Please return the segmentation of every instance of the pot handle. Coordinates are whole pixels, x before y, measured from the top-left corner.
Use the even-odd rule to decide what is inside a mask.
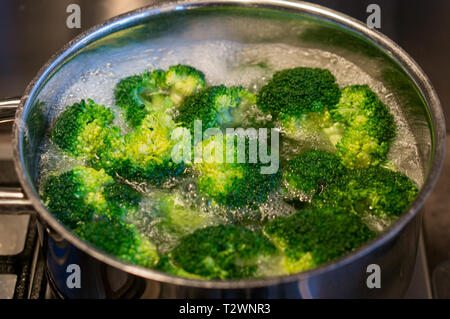
[[[9,187],[0,187],[0,214],[4,213],[11,214],[19,214],[23,213],[28,214],[33,211],[33,207],[31,201],[32,200],[27,199],[21,188]]]
[[[4,123],[13,122],[15,117],[15,113],[18,106],[20,102],[20,98],[9,98],[11,99],[0,100],[0,124]]]
[[[32,209],[31,201],[27,199],[21,188],[9,187],[0,187],[0,213],[9,213],[19,214],[26,210],[28,215]],[[15,115],[16,110],[20,102],[20,98],[9,98],[11,99],[0,100],[0,124],[12,122],[14,121]]]

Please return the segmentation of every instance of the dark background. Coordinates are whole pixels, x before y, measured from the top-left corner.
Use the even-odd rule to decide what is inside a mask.
[[[165,2],[156,0],[7,0],[0,0],[0,99],[6,97],[20,96],[28,83],[50,56],[80,32],[111,17],[145,5]],[[449,87],[450,61],[450,1],[446,0],[332,0],[328,1],[320,0],[314,2],[348,14],[365,22],[368,15],[366,9],[369,4],[376,3],[381,7],[381,31],[400,45],[419,63],[431,79],[441,99],[446,116],[447,126],[450,132],[450,91]],[[425,205],[425,235],[429,264],[431,272],[439,263],[450,258],[450,160],[447,160],[441,177],[435,190]],[[15,184],[17,180],[14,175],[11,160],[5,160],[9,153],[8,148],[0,148],[0,174],[0,183]],[[82,29],[67,29],[66,24],[66,7],[72,3],[80,4]],[[8,144],[10,127],[4,125],[0,130],[0,143]]]

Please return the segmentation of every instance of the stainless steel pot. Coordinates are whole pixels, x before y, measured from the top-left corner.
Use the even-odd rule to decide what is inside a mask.
[[[351,18],[326,8],[302,2],[270,1],[228,1],[200,1],[173,3],[162,6],[143,8],[112,19],[87,31],[66,45],[44,66],[28,87],[20,101],[6,101],[1,104],[0,121],[8,121],[10,113],[18,103],[13,132],[15,167],[25,194],[14,190],[3,189],[0,193],[0,208],[19,211],[30,206],[38,213],[40,242],[47,261],[48,275],[52,284],[62,297],[74,298],[167,297],[401,297],[407,289],[414,267],[421,222],[420,208],[431,191],[439,175],[445,152],[445,123],[439,100],[429,80],[417,64],[401,49],[386,37]],[[36,184],[38,175],[39,147],[55,113],[55,100],[67,84],[95,66],[95,54],[104,62],[108,60],[107,52],[110,47],[122,47],[145,40],[164,37],[169,34],[177,34],[187,41],[197,41],[205,39],[223,39],[246,43],[286,43],[291,45],[323,49],[342,56],[355,63],[372,76],[381,80],[395,92],[395,97],[400,103],[417,142],[426,180],[419,194],[408,210],[383,234],[354,252],[334,262],[300,274],[273,278],[249,280],[205,281],[180,278],[125,263],[100,251],[77,237],[55,219],[40,200]],[[366,268],[371,264],[378,264],[381,270],[381,288],[369,289],[366,282],[369,275]],[[70,274],[66,267],[71,264],[79,264],[81,272],[81,288],[69,288],[66,281]],[[78,57],[92,55],[92,65],[86,65],[86,60]],[[195,25],[198,32],[182,32]]]

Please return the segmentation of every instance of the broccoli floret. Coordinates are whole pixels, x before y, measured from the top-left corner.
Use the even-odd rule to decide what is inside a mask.
[[[246,138],[245,144],[246,159],[245,163],[238,163],[238,137],[225,135],[224,137],[217,138],[213,136],[209,139],[195,146],[202,149],[203,159],[203,163],[194,163],[194,168],[199,176],[197,181],[198,183],[199,192],[221,204],[231,208],[246,207],[253,208],[254,206],[267,200],[269,194],[281,184],[281,174],[279,170],[273,174],[261,174],[261,163],[249,163],[248,157],[249,143],[249,139]],[[233,139],[235,147],[232,149],[227,148],[227,139]],[[223,152],[215,151],[219,146],[222,141]],[[227,162],[227,158],[233,158],[234,162],[232,163]]]
[[[159,258],[155,247],[150,241],[139,234],[134,225],[128,224],[116,218],[105,218],[88,223],[81,224],[73,232],[96,247],[122,260],[128,262],[146,267],[152,268],[157,265]]]
[[[166,193],[157,192],[154,197],[155,207],[154,214],[152,218],[159,221],[157,225],[162,232],[168,233],[178,237],[186,235],[200,228],[213,225],[215,222],[215,216],[206,212],[204,212],[190,204],[178,192]]]
[[[395,172],[378,166],[360,169],[351,170],[313,199],[313,204],[317,207],[325,207],[342,208],[364,217],[368,214],[383,218],[394,218],[401,215],[407,208],[414,199],[418,191],[418,189],[410,179],[401,173]]]
[[[336,153],[340,158],[343,164],[349,169],[362,168],[383,163],[389,150],[389,143],[381,143],[375,138],[370,136],[369,131],[361,128],[354,128],[351,127],[347,128],[343,137],[336,145],[337,151]]]
[[[203,133],[207,128],[223,128],[236,126],[241,120],[241,112],[255,104],[256,104],[256,97],[250,92],[241,87],[228,87],[221,85],[206,88],[195,94],[188,97],[180,107],[176,119],[182,126],[190,128],[193,133],[194,120],[201,120]]]
[[[344,165],[349,168],[361,168],[382,163],[386,158],[390,145],[396,134],[396,125],[393,116],[390,112],[388,107],[380,101],[376,94],[366,85],[355,85],[343,89],[341,97],[338,104],[330,106],[330,112],[333,118],[337,121],[345,124],[347,128],[342,138],[336,145],[338,157],[340,156]]]
[[[109,174],[114,177],[115,175],[114,169],[119,159],[123,158],[125,149],[125,137],[122,132],[120,128],[114,126],[108,127],[108,134],[105,136],[104,143],[105,146],[97,151],[97,153],[86,161],[87,165],[94,168],[98,170],[103,169]]]
[[[283,180],[285,185],[290,192],[295,194],[299,192],[300,197],[306,196],[307,198],[311,198],[315,193],[319,193],[330,184],[334,183],[338,179],[342,177],[346,173],[346,169],[341,163],[339,158],[334,154],[319,150],[312,150],[302,153],[291,160],[283,167]]]
[[[160,186],[170,179],[182,175],[185,169],[185,163],[173,163],[171,153],[173,147],[177,141],[171,138],[171,133],[176,126],[169,115],[161,113],[150,113],[144,119],[140,125],[133,131],[125,136],[123,146],[120,151],[114,150],[115,153],[108,154],[102,164],[111,176],[116,174],[126,179],[138,182],[147,182],[153,185]]]
[[[76,227],[78,224],[92,221],[97,214],[104,215],[108,209],[108,204],[104,196],[103,192],[105,185],[112,184],[114,180],[103,171],[97,171],[91,168],[81,167],[77,167],[72,170],[56,176],[50,176],[45,183],[43,191],[43,198],[47,206],[54,215],[64,224],[72,228]]]
[[[170,93],[170,97],[173,102],[178,105],[187,97],[206,86],[205,78],[204,74],[200,71],[190,66],[184,65],[177,65],[175,66],[171,66],[167,72],[166,79],[166,84],[169,89]]]
[[[159,261],[154,245],[146,239],[141,237],[134,227],[124,222],[125,215],[131,211],[136,210],[142,195],[129,186],[115,183],[113,179],[102,170],[98,171],[85,167],[77,167],[72,170],[56,176],[50,176],[46,181],[43,192],[43,199],[50,210],[60,221],[73,230],[75,234],[99,248],[125,261],[152,268]]]
[[[270,113],[281,118],[285,118],[292,117],[299,118],[303,115],[312,112],[320,112],[338,102],[340,94],[339,88],[334,77],[329,70],[315,68],[297,67],[276,72],[271,79],[260,91],[257,97],[258,104],[263,111]]]
[[[277,247],[284,252],[285,256],[282,261],[282,266],[289,273],[294,273],[310,269],[324,263],[329,262],[357,248],[374,237],[376,233],[372,231],[361,221],[359,217],[343,209],[338,208],[334,209],[329,208],[327,209],[308,209],[302,210],[288,217],[279,217],[271,221],[265,226],[264,231],[273,241]]]
[[[149,112],[154,111],[164,111],[173,106],[172,102],[168,97],[166,90],[166,72],[162,70],[156,70],[152,72],[148,71],[142,74],[130,76],[120,81],[116,86],[114,92],[117,106],[125,112],[125,120],[133,127],[138,126]]]
[[[293,150],[296,153],[306,149],[310,149],[312,144],[315,148],[331,152],[336,152],[336,145],[342,138],[346,128],[343,124],[333,120],[329,111],[327,109],[320,111],[307,113],[297,118],[293,116],[281,118],[279,122],[281,125],[282,131],[287,138],[291,139],[297,143],[297,145],[305,145],[302,148]]]
[[[142,194],[127,184],[122,184],[116,182],[105,186],[103,191],[105,198],[110,205],[123,211],[126,212],[137,209],[142,198]]]
[[[147,114],[153,111],[160,112],[165,112],[182,102],[185,97],[192,94],[205,86],[205,78],[203,73],[189,66],[179,65],[175,66],[171,66],[167,72],[162,70],[156,70],[152,72],[148,72],[138,75],[134,75],[121,80],[116,86],[114,93],[115,93],[116,104],[125,112],[125,117],[128,123],[133,127],[139,126]]]
[[[327,70],[316,68],[312,68],[298,67],[299,68],[287,69],[275,73],[273,77],[260,91],[257,98],[258,104],[263,111],[270,114],[277,118],[286,136],[290,138],[305,140],[308,144],[313,143],[320,148],[331,151],[335,151],[335,145],[342,137],[345,127],[331,118],[328,108],[335,104],[339,101],[340,93],[339,88],[333,75]]]
[[[112,122],[114,118],[113,112],[109,109],[101,105],[96,104],[93,100],[89,99],[87,101],[83,100],[67,108],[57,119],[51,134],[51,139],[64,151],[74,156],[84,156],[88,158],[93,158],[100,151],[109,147],[108,142],[110,138],[108,135],[115,134],[109,126]]]
[[[45,203],[51,212],[64,224],[73,229],[79,225],[84,223],[88,223],[105,216],[124,216],[128,210],[136,208],[140,197],[139,193],[128,186],[115,184],[114,179],[102,170],[98,171],[94,169],[80,166],[59,175],[52,175],[46,181],[43,190],[43,198]]]
[[[257,273],[259,261],[266,256],[269,256],[277,252],[276,247],[260,232],[250,230],[243,227],[228,225],[219,225],[200,229],[189,235],[182,238],[180,244],[173,249],[169,254],[175,265],[192,274],[198,275],[206,279],[226,279],[249,278],[253,276]]]

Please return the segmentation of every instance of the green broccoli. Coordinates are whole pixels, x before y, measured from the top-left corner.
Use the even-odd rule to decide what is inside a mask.
[[[106,185],[103,190],[104,196],[107,202],[115,208],[113,209],[119,209],[123,212],[128,212],[132,210],[136,210],[138,208],[139,204],[142,199],[142,194],[130,186],[129,185],[116,182]]]
[[[59,146],[64,151],[76,157],[81,156],[89,158],[93,158],[103,149],[110,147],[108,144],[112,135],[116,134],[116,130],[109,127],[114,118],[113,112],[109,109],[101,105],[96,104],[93,100],[89,99],[87,101],[83,100],[67,108],[57,119],[51,134],[51,140]]]
[[[221,204],[231,208],[246,207],[253,208],[258,204],[267,200],[269,194],[281,184],[281,175],[280,170],[273,174],[261,174],[261,163],[249,163],[249,159],[242,163],[238,163],[238,143],[237,145],[238,137],[225,135],[219,137],[213,136],[209,139],[195,146],[202,149],[203,159],[202,163],[194,163],[193,167],[199,176],[197,181],[198,183],[199,192]],[[245,150],[246,154],[245,158],[248,159],[248,154],[250,139],[245,138]],[[235,146],[231,150],[227,145],[227,139],[231,139]],[[230,163],[227,159],[233,159],[234,162]],[[220,152],[220,144],[224,148]]]
[[[395,172],[379,166],[367,167],[369,168],[351,170],[336,181],[313,199],[313,205],[321,208],[326,207],[341,208],[359,215],[363,217],[368,214],[383,218],[394,218],[401,215],[408,207],[417,194],[418,189],[410,179],[401,173]]]
[[[98,150],[95,156],[91,157],[86,161],[86,165],[94,168],[98,170],[103,169],[114,178],[116,174],[115,169],[118,161],[124,157],[125,147],[125,136],[122,132],[120,128],[111,125],[108,129],[108,133],[104,139],[104,147]]]
[[[43,198],[45,203],[51,212],[64,224],[73,229],[81,224],[88,223],[105,216],[114,216],[123,217],[128,210],[137,208],[138,203],[140,199],[140,194],[129,186],[116,184],[111,176],[107,175],[103,170],[97,170],[90,168],[80,166],[59,175],[51,175],[45,182],[43,189]]]
[[[45,203],[52,213],[64,224],[72,228],[76,227],[78,224],[92,221],[96,214],[104,215],[108,210],[108,204],[104,196],[103,191],[105,185],[112,184],[114,180],[103,171],[97,171],[91,168],[81,167],[77,167],[72,170],[58,175],[53,175],[49,177],[45,183],[43,190],[43,198]]]
[[[339,88],[333,75],[328,70],[316,68],[297,67],[276,72],[271,79],[260,91],[257,98],[260,106],[262,110],[282,118],[287,117],[294,117],[299,118],[303,115],[312,112],[320,112],[338,102],[340,94]]]
[[[330,112],[334,120],[344,124],[347,127],[343,136],[336,146],[338,156],[340,156],[344,165],[349,168],[361,168],[379,164],[385,161],[390,145],[396,134],[396,126],[394,119],[387,106],[381,102],[375,93],[366,85],[355,85],[343,89],[339,103],[330,107]]]
[[[171,102],[164,93],[165,83],[165,72],[161,70],[156,70],[152,72],[148,71],[139,75],[133,75],[121,80],[115,87],[114,93],[117,106],[125,112],[125,120],[133,127],[138,126],[148,112],[153,110],[164,111],[172,106]]]
[[[169,179],[181,175],[184,171],[185,167],[184,163],[177,164],[172,161],[171,154],[172,148],[179,140],[170,138],[172,131],[177,127],[170,116],[162,112],[152,112],[146,115],[139,125],[128,134],[123,135],[119,128],[110,125],[114,117],[112,111],[96,104],[91,99],[86,102],[82,100],[66,110],[57,120],[52,133],[52,140],[64,150],[75,156],[85,158],[87,164],[98,170],[103,169],[111,176],[119,175],[124,178],[139,182],[148,182],[153,185],[160,185]]]
[[[182,238],[180,243],[169,254],[170,258],[176,266],[181,268],[191,274],[198,275],[206,279],[226,279],[249,278],[257,274],[259,262],[266,257],[277,253],[276,247],[260,232],[250,230],[243,227],[228,225],[219,225],[200,229],[189,235]]]
[[[320,111],[307,113],[298,118],[294,117],[285,117],[279,120],[282,130],[283,135],[288,139],[292,140],[298,146],[289,152],[294,151],[294,154],[310,149],[312,145],[317,149],[320,149],[329,152],[336,152],[336,144],[341,140],[346,128],[343,124],[333,120],[329,111],[327,109]]]
[[[162,70],[148,71],[139,75],[134,75],[121,80],[117,85],[114,92],[117,106],[125,111],[125,118],[131,127],[138,127],[149,112],[165,112],[172,109],[173,106],[181,103],[184,98],[192,94],[205,86],[205,78],[203,73],[189,66],[181,65],[171,66],[167,72]]]
[[[193,95],[189,96],[179,108],[176,119],[182,126],[190,128],[193,133],[194,120],[201,120],[203,133],[207,128],[221,128],[234,127],[242,121],[242,112],[256,104],[256,97],[250,92],[241,87],[228,87],[221,85],[206,88]]]
[[[338,179],[342,177],[346,173],[346,169],[341,163],[338,157],[334,154],[319,150],[310,150],[299,155],[287,162],[283,169],[283,181],[289,192],[294,194],[299,193],[300,197],[312,198],[315,193],[319,193],[330,184],[334,183]]]
[[[307,270],[340,257],[343,255],[352,251],[371,239],[375,237],[376,233],[372,231],[361,221],[359,217],[344,210],[339,208],[334,209],[329,208],[325,209],[308,209],[302,210],[288,217],[278,217],[268,223],[264,229],[265,234],[270,237],[278,248],[285,253],[281,264],[285,271],[289,273],[294,273]]]
[[[334,150],[335,145],[341,138],[345,127],[332,119],[328,109],[339,101],[340,91],[338,86],[334,77],[328,70],[316,68],[297,67],[276,72],[271,79],[260,91],[257,97],[257,102],[259,106],[263,111],[272,115],[280,122],[284,132],[291,138],[296,138],[299,136],[303,139],[309,139],[314,140],[316,144],[322,144],[323,149]]]
[[[133,225],[125,224],[124,217],[131,211],[136,210],[141,199],[141,194],[126,184],[118,184],[108,175],[103,170],[97,171],[91,168],[83,167],[77,167],[69,171],[56,176],[50,176],[45,183],[43,194],[43,198],[50,211],[64,224],[72,229],[77,235],[101,249],[125,261],[148,267],[156,265],[158,258],[154,245],[146,239],[142,238],[135,229]]]
[[[210,226],[216,223],[217,217],[210,213],[201,210],[201,208],[195,206],[190,203],[178,192],[167,193],[158,191],[152,194],[151,198],[153,202],[152,217],[151,215],[152,220],[157,221],[156,226],[162,236],[174,236],[178,238],[193,232],[197,229],[207,226]]]
[[[184,99],[205,87],[206,85],[205,78],[204,74],[200,71],[190,66],[184,65],[177,65],[175,66],[170,66],[167,72],[166,77],[166,86],[168,87],[170,94],[170,98],[174,104],[178,105],[183,102]]]
[[[150,241],[139,234],[134,225],[126,223],[119,219],[114,218],[104,218],[80,225],[74,229],[74,233],[98,248],[124,261],[150,268],[155,267],[159,261],[159,257],[155,247]]]
[[[172,148],[178,141],[171,138],[171,132],[177,127],[170,116],[162,113],[149,113],[138,127],[124,137],[124,143],[121,150],[114,149],[113,152],[106,155],[102,165],[112,175],[118,175],[124,178],[137,182],[147,182],[153,185],[160,186],[172,178],[182,175],[185,170],[185,163],[176,163],[172,161]]]

